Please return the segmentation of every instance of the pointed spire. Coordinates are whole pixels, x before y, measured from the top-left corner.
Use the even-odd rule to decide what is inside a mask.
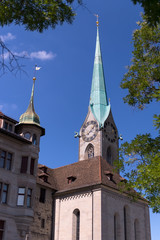
[[[18,122],[22,123],[33,124],[40,125],[40,121],[39,116],[35,113],[34,104],[34,92],[35,82],[36,78],[34,76],[33,80],[33,84],[32,89],[31,96],[30,100],[29,105],[25,113],[20,116],[20,121]]]
[[[108,103],[107,94],[106,90],[104,74],[102,58],[101,53],[100,43],[99,36],[99,22],[97,18],[97,36],[96,43],[95,56],[93,72],[92,83],[90,98],[90,107],[93,114],[96,119],[99,123],[100,127],[102,127],[109,114],[110,110],[110,103]]]

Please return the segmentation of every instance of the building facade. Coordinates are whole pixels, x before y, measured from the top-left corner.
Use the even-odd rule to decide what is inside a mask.
[[[120,183],[125,181],[115,169],[115,162],[118,161],[118,143],[119,139],[118,130],[116,126],[112,115],[110,103],[107,97],[100,46],[98,21],[97,24],[97,32],[96,47],[91,92],[88,113],[84,122],[79,132],[74,136],[79,138],[79,161],[75,163],[55,169],[51,169],[44,165],[38,165],[40,137],[45,134],[45,130],[40,125],[39,117],[35,111],[33,102],[35,78],[33,78],[33,86],[29,105],[25,113],[21,115],[19,122],[7,116],[0,112],[0,240],[150,240],[150,225],[148,205],[146,200],[140,197],[135,201],[133,201],[130,193],[120,191]]]

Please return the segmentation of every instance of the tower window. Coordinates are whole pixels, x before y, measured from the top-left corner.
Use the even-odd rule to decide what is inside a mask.
[[[25,138],[29,140],[30,140],[31,136],[32,135],[28,132],[27,131],[24,135]]]
[[[75,209],[73,212],[73,227],[72,240],[79,240],[80,238],[80,213],[79,209]]]
[[[37,138],[36,134],[33,134],[32,143],[33,145],[37,145]]]
[[[85,152],[88,158],[89,160],[89,158],[93,158],[94,156],[94,146],[91,144],[90,143],[87,147]]]

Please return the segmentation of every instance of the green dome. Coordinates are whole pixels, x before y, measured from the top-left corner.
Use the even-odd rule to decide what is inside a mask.
[[[33,101],[34,91],[35,80],[37,79],[33,78],[33,84],[31,96],[29,105],[25,113],[24,113],[20,116],[19,123],[33,124],[40,125],[40,119],[38,115],[36,113],[34,109],[34,105]]]

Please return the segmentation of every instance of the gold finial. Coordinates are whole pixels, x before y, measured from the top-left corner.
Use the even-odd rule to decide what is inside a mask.
[[[97,19],[96,23],[98,28],[99,25],[99,15],[98,14],[94,14],[97,18]]]
[[[36,79],[36,77],[33,77],[33,81],[37,80]]]

